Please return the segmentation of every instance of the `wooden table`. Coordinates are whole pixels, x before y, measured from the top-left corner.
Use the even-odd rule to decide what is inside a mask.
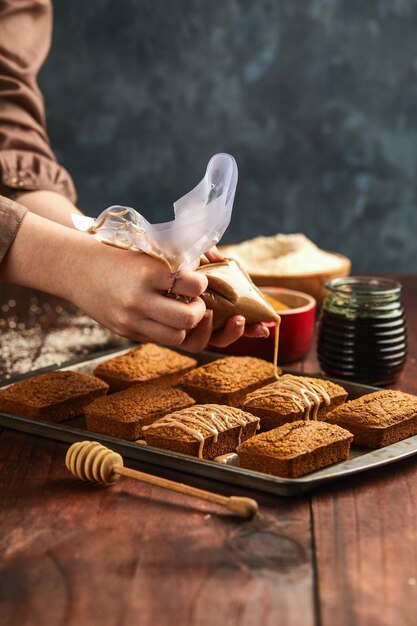
[[[207,626],[212,625],[311,626],[414,626],[417,622],[417,463],[416,457],[345,481],[304,497],[289,499],[256,494],[261,506],[259,516],[251,521],[240,521],[214,505],[124,478],[111,488],[84,485],[69,477],[64,464],[66,445],[4,429],[0,436],[0,625],[99,626]],[[409,327],[409,359],[397,387],[417,394],[417,276],[401,276]],[[2,285],[2,302],[17,301],[16,308],[25,307],[33,295],[21,290],[10,291]],[[165,472],[169,476],[224,493],[233,493],[226,485]],[[42,346],[59,317],[54,303],[42,325]],[[313,354],[298,368],[310,373],[318,370]]]

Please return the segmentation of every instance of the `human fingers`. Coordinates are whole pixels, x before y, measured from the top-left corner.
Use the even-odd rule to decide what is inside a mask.
[[[218,249],[217,246],[214,246],[206,252],[205,255],[207,258],[211,263],[220,262],[225,260],[225,258]]]
[[[189,331],[197,326],[203,317],[206,311],[206,306],[201,298],[193,298],[188,304],[181,301],[158,294],[145,300],[141,305],[141,309],[146,317],[160,323],[177,329]]]
[[[203,274],[204,273],[186,270],[181,270],[178,275],[173,277],[171,281],[170,290],[173,293],[184,296],[191,297],[195,297],[199,296],[207,289],[208,283],[207,277]]]
[[[228,319],[224,327],[213,334],[209,341],[210,345],[221,348],[225,347],[234,342],[243,335],[245,326],[245,317],[236,314]]]
[[[153,291],[164,293],[167,291],[180,295],[191,297],[195,297],[201,295],[207,288],[208,283],[207,278],[203,273],[187,270],[181,270],[178,272],[171,272],[165,263],[148,255],[139,253],[141,262],[140,267],[140,281],[144,288]]]
[[[269,337],[270,333],[268,327],[267,327],[261,323],[246,325],[244,331],[244,336],[252,338],[265,338]]]
[[[206,276],[200,272],[186,270],[182,270],[176,273],[170,273],[163,267],[159,266],[157,272],[153,266],[151,270],[146,272],[145,282],[151,290],[163,293],[168,291],[175,294],[188,297],[196,297],[200,295],[207,289],[208,281]]]
[[[142,319],[136,327],[134,325],[125,327],[122,334],[133,339],[143,341],[145,339],[172,346],[180,346],[186,337],[186,331],[170,327],[150,319]]]
[[[181,348],[189,352],[199,352],[205,349],[210,339],[212,332],[213,311],[207,310],[204,316],[195,329],[192,330],[186,337],[181,346]]]

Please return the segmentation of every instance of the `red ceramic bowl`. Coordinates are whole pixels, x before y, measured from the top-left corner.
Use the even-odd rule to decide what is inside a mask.
[[[300,359],[307,355],[311,347],[314,333],[316,305],[316,301],[312,296],[305,293],[278,287],[265,287],[260,290],[274,297],[292,308],[278,312],[281,318],[280,331],[278,360],[280,364],[292,362]],[[259,357],[272,361],[274,348],[275,322],[269,322],[264,324],[269,328],[270,336],[266,339],[255,339],[243,337],[226,348],[222,348],[221,352],[238,356],[247,355]]]

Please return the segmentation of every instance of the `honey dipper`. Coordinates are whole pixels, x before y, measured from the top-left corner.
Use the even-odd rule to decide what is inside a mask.
[[[125,476],[167,489],[193,496],[224,506],[236,515],[245,518],[252,518],[258,511],[258,505],[256,501],[250,498],[233,496],[228,497],[218,494],[128,468],[124,468],[122,456],[97,442],[91,441],[81,441],[71,445],[67,452],[65,462],[69,471],[81,480],[109,484],[116,481],[121,476]]]

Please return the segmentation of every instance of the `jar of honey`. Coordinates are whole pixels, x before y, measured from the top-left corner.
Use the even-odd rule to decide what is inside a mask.
[[[319,362],[322,370],[326,375],[358,382],[380,386],[390,385],[397,379],[406,361],[407,347],[406,322],[401,297],[401,285],[397,282],[389,279],[365,276],[335,278],[326,284],[327,294],[323,304],[319,322],[317,349]]]

